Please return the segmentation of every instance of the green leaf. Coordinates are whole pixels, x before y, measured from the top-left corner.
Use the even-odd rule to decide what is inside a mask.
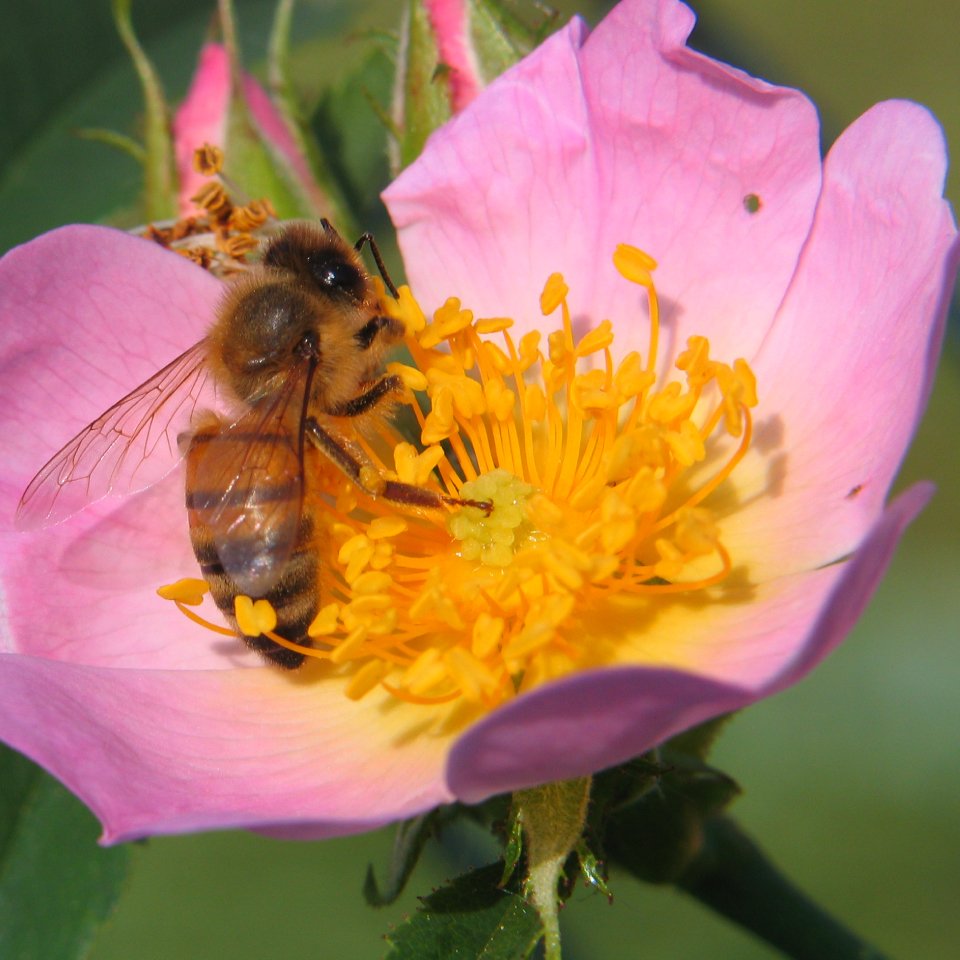
[[[354,216],[355,223],[337,223],[340,231],[352,236],[362,230],[375,230],[386,223],[378,194],[389,181],[387,156],[388,124],[382,104],[389,102],[394,68],[390,54],[381,44],[369,51],[356,68],[323,94],[310,120],[310,131],[317,145],[315,150],[322,158],[331,193],[343,198],[342,203]]]
[[[702,760],[706,760],[719,735],[736,713],[727,713],[714,718],[687,730],[669,740],[664,746],[664,753],[685,754]]]
[[[398,824],[395,834],[393,847],[385,881],[382,885],[378,884],[372,866],[368,866],[363,889],[364,897],[371,906],[380,907],[391,904],[399,897],[420,857],[424,846],[436,828],[441,814],[438,809],[424,815]]]
[[[448,960],[453,957],[463,960],[523,960],[531,955],[541,937],[541,926],[536,911],[515,893],[500,889],[497,885],[502,873],[502,864],[496,863],[461,876],[423,900],[423,905],[414,916],[387,936],[392,948],[386,960]]]
[[[90,812],[59,783],[16,752],[0,747],[0,953],[5,960],[69,960],[85,957],[97,930],[110,915],[120,893],[129,866],[129,848],[123,846],[106,849],[97,846],[98,825]]]
[[[147,220],[162,220],[175,215],[177,210],[173,148],[170,130],[170,112],[157,71],[138,40],[133,27],[131,12],[132,0],[113,0],[112,9],[118,32],[132,60],[143,92],[144,128],[146,162],[144,166],[144,197]]]

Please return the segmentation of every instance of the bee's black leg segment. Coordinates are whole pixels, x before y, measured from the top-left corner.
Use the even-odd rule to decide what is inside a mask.
[[[402,323],[397,319],[384,316],[375,316],[362,326],[353,336],[363,350],[368,349],[382,332],[388,332],[393,340],[398,340],[403,337],[405,331]]]
[[[402,390],[403,384],[399,376],[392,375],[383,377],[375,382],[371,387],[352,399],[327,410],[330,415],[344,417],[353,417],[361,415],[372,409],[390,395]]]
[[[312,417],[307,417],[304,421],[304,431],[306,436],[313,444],[323,454],[352,481],[364,489],[360,479],[362,466],[362,461],[326,430]]]
[[[465,500],[452,497],[430,489],[397,481],[384,480],[375,469],[363,460],[359,452],[355,453],[321,426],[314,418],[308,417],[304,422],[305,434],[317,449],[321,452],[354,483],[367,494],[407,506],[437,509],[446,504],[456,506],[472,506],[483,510],[489,516],[493,508],[492,502],[487,501]]]
[[[387,271],[378,246],[372,234],[368,232],[362,234],[355,244],[355,248],[359,253],[365,243],[369,244],[373,256],[379,272],[384,281],[385,285],[392,295],[394,299],[398,299],[398,291]]]

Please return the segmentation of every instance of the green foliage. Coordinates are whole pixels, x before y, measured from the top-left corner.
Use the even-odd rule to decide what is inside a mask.
[[[498,888],[503,864],[496,863],[464,875],[422,900],[422,905],[416,914],[387,936],[392,947],[386,960],[448,960],[453,957],[463,960],[523,960],[531,955],[541,937],[540,921],[536,911],[514,892]]]
[[[111,913],[121,891],[130,858],[129,847],[100,848],[96,845],[97,823],[89,811],[60,784],[17,753],[0,746],[0,954],[6,960],[70,960],[86,956],[95,933]]]
[[[387,866],[386,877],[382,884],[378,884],[372,865],[368,867],[363,890],[364,896],[369,906],[380,907],[394,903],[402,892],[421,855],[425,844],[437,828],[444,812],[439,809],[397,825],[390,859]]]

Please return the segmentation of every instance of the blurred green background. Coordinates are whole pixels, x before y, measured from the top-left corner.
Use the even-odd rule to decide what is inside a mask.
[[[748,711],[730,725],[714,756],[747,790],[733,811],[787,873],[860,933],[900,958],[953,958],[960,940],[960,621],[956,601],[960,562],[959,458],[956,427],[960,406],[960,349],[955,318],[933,399],[901,478],[901,485],[923,477],[936,479],[941,493],[907,535],[887,579],[851,639],[805,683]],[[416,905],[412,894],[385,912],[364,907],[359,891],[368,862],[383,863],[392,838],[387,832],[317,844],[280,843],[241,833],[157,839],[136,849],[134,872],[114,917],[93,948],[93,960],[316,958],[376,958],[384,952],[381,933]],[[140,174],[131,160],[71,134],[79,126],[109,126],[136,133],[139,101],[133,75],[110,23],[108,0],[13,1],[0,36],[0,249],[63,222],[99,220],[135,206]],[[905,96],[929,105],[944,126],[955,154],[960,153],[960,6],[953,0],[891,0],[839,3],[828,0],[701,0],[694,45],[774,82],[802,87],[820,105],[825,145],[872,102]],[[564,912],[565,958],[713,958],[759,960],[776,954],[675,893],[613,876],[614,906],[581,888]],[[300,37],[313,38],[298,62],[309,90],[341,77],[369,49],[369,30],[391,28],[398,4],[303,0],[298,15]],[[183,95],[213,4],[168,0],[163,4],[134,3],[135,22],[173,100]],[[451,849],[431,848],[411,886],[422,893],[483,855],[478,839],[459,833]],[[257,65],[272,4],[242,1],[239,9],[248,63]],[[594,22],[606,4],[561,3],[562,11],[582,10]],[[960,197],[960,175],[953,169],[947,191],[956,206]],[[383,164],[368,156],[370,177],[382,175]]]

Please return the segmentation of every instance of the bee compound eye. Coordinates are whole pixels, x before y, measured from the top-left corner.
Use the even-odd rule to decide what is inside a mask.
[[[342,259],[332,258],[315,259],[310,257],[308,264],[311,277],[319,286],[328,291],[341,291],[354,295],[362,292],[363,282],[360,274],[356,267]]]

